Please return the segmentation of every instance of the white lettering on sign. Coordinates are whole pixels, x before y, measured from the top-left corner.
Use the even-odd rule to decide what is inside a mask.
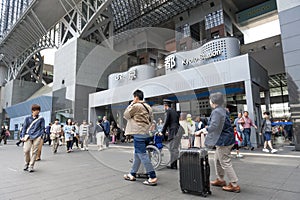
[[[191,59],[183,59],[182,64],[186,66],[187,65],[193,64],[199,62],[203,60],[205,60],[218,56],[222,54],[222,50],[217,50],[212,52],[211,52],[207,54],[200,54],[200,56],[199,57],[195,57]]]
[[[137,78],[137,70],[136,69],[134,70],[129,71],[129,80],[133,80]]]
[[[174,55],[170,55],[166,57],[165,60],[165,67],[167,70],[171,70],[176,67],[176,57]]]
[[[118,80],[116,81],[123,79],[124,78],[123,74],[118,74],[115,76],[115,80]]]
[[[222,50],[217,50],[212,52],[211,52],[207,54],[202,54],[201,53],[200,58],[203,60],[211,58],[218,56],[222,54]]]

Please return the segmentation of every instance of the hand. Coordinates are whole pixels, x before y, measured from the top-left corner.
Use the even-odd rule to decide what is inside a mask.
[[[204,128],[200,130],[200,133],[207,133],[207,132],[206,128]]]
[[[163,135],[160,131],[158,134],[159,136],[163,136]]]
[[[262,135],[262,133],[259,133],[259,135]]]

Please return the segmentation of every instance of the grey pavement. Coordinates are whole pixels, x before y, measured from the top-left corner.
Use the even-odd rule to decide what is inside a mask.
[[[23,156],[22,147],[17,147],[14,141],[9,141],[8,145],[0,145],[0,171],[1,175],[0,180],[0,200],[13,200],[58,199],[70,200],[81,199],[120,199],[124,200],[139,199],[194,199],[205,198],[195,195],[182,193],[179,186],[179,175],[177,170],[172,170],[164,169],[157,171],[159,180],[159,184],[154,187],[146,186],[142,184],[143,179],[139,179],[135,182],[124,181],[122,177],[130,168],[129,160],[132,156],[133,149],[131,144],[112,145],[109,149],[98,152],[95,145],[90,145],[89,151],[85,151],[75,150],[71,153],[66,153],[63,146],[59,147],[59,151],[55,156],[51,152],[51,148],[45,143],[42,153],[42,160],[36,163],[35,172],[31,173],[22,171],[23,163]],[[222,191],[221,188],[211,187],[212,194],[206,198],[211,199],[241,199],[245,200],[270,199],[281,199],[298,200],[300,195],[300,152],[291,151],[294,147],[280,147],[278,154],[270,154],[262,153],[260,149],[253,151],[242,151],[244,158],[239,159],[235,158],[233,153],[233,164],[240,180],[241,193],[233,193]],[[209,154],[211,169],[211,179],[215,178],[215,172],[213,164],[213,150]]]

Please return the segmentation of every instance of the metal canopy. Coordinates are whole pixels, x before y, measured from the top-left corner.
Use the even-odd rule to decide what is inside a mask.
[[[7,66],[13,62],[17,62],[16,59],[20,57],[26,50],[30,49],[34,44],[39,42],[44,41],[43,44],[46,44],[45,48],[53,47],[54,46],[45,43],[45,39],[49,30],[65,15],[66,11],[73,8],[67,5],[64,9],[59,2],[61,0],[33,0],[27,9],[22,15],[15,25],[11,29],[4,37],[2,41],[0,41],[0,53],[2,60]],[[80,0],[76,0],[77,4]]]
[[[144,27],[154,26],[160,24],[177,15],[199,4],[208,1],[206,0],[126,0],[120,1],[114,0],[111,5],[113,13],[114,19],[114,25],[115,33],[119,33],[130,29]]]

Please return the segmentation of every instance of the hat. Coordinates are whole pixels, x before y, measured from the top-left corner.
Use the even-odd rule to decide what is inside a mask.
[[[163,104],[166,105],[170,106],[173,102],[172,100],[167,99],[163,99]]]
[[[185,117],[190,118],[192,117],[191,114],[186,114],[188,115]]]

